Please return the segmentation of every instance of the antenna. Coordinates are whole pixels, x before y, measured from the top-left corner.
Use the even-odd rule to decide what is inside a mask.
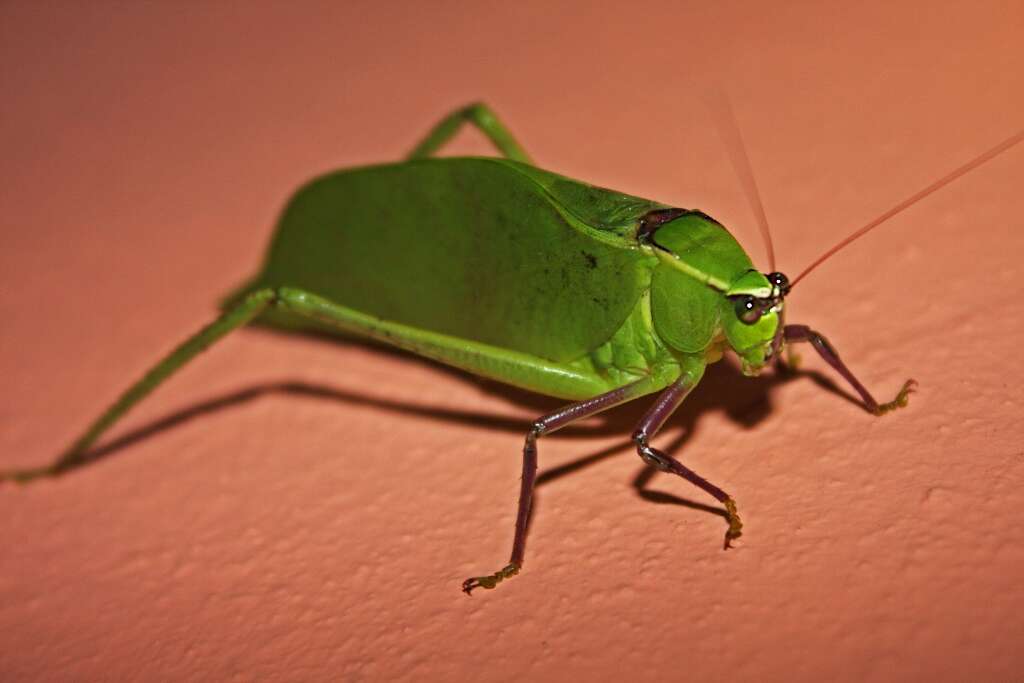
[[[1024,129],[989,150],[963,165],[904,200],[863,226],[831,248],[805,268],[791,283],[791,288],[818,266],[836,253],[884,222],[962,176],[994,158],[1024,140]]]
[[[717,130],[728,154],[734,170],[738,177],[748,202],[756,217],[767,252],[770,273],[776,270],[774,249],[767,218],[741,133],[727,95],[719,91],[708,96],[709,105],[721,115],[715,117]]]

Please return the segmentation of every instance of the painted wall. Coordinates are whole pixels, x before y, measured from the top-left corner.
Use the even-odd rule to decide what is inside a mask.
[[[912,376],[922,385],[908,409],[878,421],[862,411],[821,361],[805,350],[803,377],[746,380],[729,364],[716,368],[656,443],[681,442],[678,457],[734,495],[747,526],[735,550],[721,551],[724,522],[714,501],[679,480],[647,473],[626,440],[645,405],[633,405],[541,444],[542,476],[524,573],[495,592],[459,593],[462,578],[500,567],[510,547],[523,431],[533,417],[558,405],[371,348],[246,331],[230,337],[161,389],[111,434],[105,457],[56,481],[0,490],[0,665],[5,680],[546,680],[571,675],[596,680],[1011,680],[1022,676],[1024,458],[1020,362],[1024,154],[1021,147],[929,199],[822,267],[792,294],[788,318],[825,330],[857,374],[881,398]],[[585,3],[399,3],[179,5],[5,3],[0,10],[0,205],[0,467],[40,464],[53,456],[151,362],[211,317],[215,300],[256,268],[282,203],[299,183],[326,169],[399,158],[447,109],[481,97],[496,107],[542,166],[603,185],[706,211],[728,224],[765,266],[757,229],[702,98],[715,87],[730,93],[774,230],[780,268],[793,275],[829,245],[932,180],[1024,126],[1024,7],[1019,2],[843,3]],[[479,138],[467,133],[453,151],[487,153]]]

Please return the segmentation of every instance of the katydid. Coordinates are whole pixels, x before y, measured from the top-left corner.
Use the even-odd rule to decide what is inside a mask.
[[[853,387],[869,412],[877,416],[905,405],[915,382],[907,380],[890,402],[878,402],[853,375],[823,336],[806,325],[784,324],[784,302],[792,287],[822,260],[898,212],[1024,139],[1024,130],[920,192],[853,234],[791,281],[779,272],[760,273],[732,235],[711,216],[596,187],[539,169],[489,108],[477,104],[457,109],[436,125],[402,162],[332,172],[312,180],[295,194],[282,215],[262,270],[225,300],[221,316],[178,346],[135,383],[50,465],[0,474],[0,480],[24,481],[61,474],[88,461],[89,449],[113,423],[192,358],[230,332],[251,322],[297,331],[356,334],[504,383],[571,401],[565,408],[534,420],[526,434],[514,537],[509,563],[496,572],[466,579],[462,589],[490,588],[521,571],[538,460],[537,439],[574,422],[645,395],[660,392],[630,437],[640,457],[653,468],[682,477],[720,501],[728,517],[724,547],[742,535],[734,498],[649,442],[701,379],[706,366],[732,351],[748,376],[773,363],[781,366],[785,344],[806,341]],[[433,154],[467,122],[476,126],[500,152],[500,157],[439,158]],[[755,190],[751,196],[763,227],[765,223]]]

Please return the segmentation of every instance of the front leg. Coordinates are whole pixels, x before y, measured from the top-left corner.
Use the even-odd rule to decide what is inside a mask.
[[[803,325],[786,325],[784,329],[784,338],[786,342],[810,342],[815,349],[824,360],[845,378],[860,396],[866,409],[876,416],[880,416],[897,408],[905,407],[908,403],[909,395],[915,389],[917,382],[913,379],[908,379],[893,400],[880,405],[845,365],[840,358],[838,353],[824,336],[807,326]]]

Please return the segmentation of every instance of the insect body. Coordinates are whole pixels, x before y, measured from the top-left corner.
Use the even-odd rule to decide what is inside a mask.
[[[822,335],[805,326],[783,324],[784,303],[791,284],[782,273],[760,273],[730,233],[708,215],[598,188],[536,168],[505,128],[484,105],[475,105],[455,111],[433,130],[405,162],[329,173],[300,188],[285,210],[262,270],[226,300],[223,315],[170,353],[134,385],[50,466],[0,475],[18,481],[59,474],[83,463],[94,441],[125,412],[189,360],[229,332],[252,321],[299,331],[341,332],[369,337],[503,383],[572,401],[565,408],[537,419],[527,433],[523,453],[523,472],[511,559],[500,571],[466,580],[462,589],[489,588],[520,571],[537,465],[537,438],[583,418],[644,395],[660,392],[632,435],[638,454],[650,465],[690,481],[720,501],[729,515],[725,546],[741,534],[741,523],[732,496],[649,444],[652,437],[700,380],[706,366],[732,350],[748,375],[780,360],[785,343],[807,341],[851,383],[869,410],[877,415],[905,404],[913,382],[908,380],[891,402],[878,403],[854,377]],[[466,120],[478,126],[504,155],[500,158],[435,158],[431,156]]]

